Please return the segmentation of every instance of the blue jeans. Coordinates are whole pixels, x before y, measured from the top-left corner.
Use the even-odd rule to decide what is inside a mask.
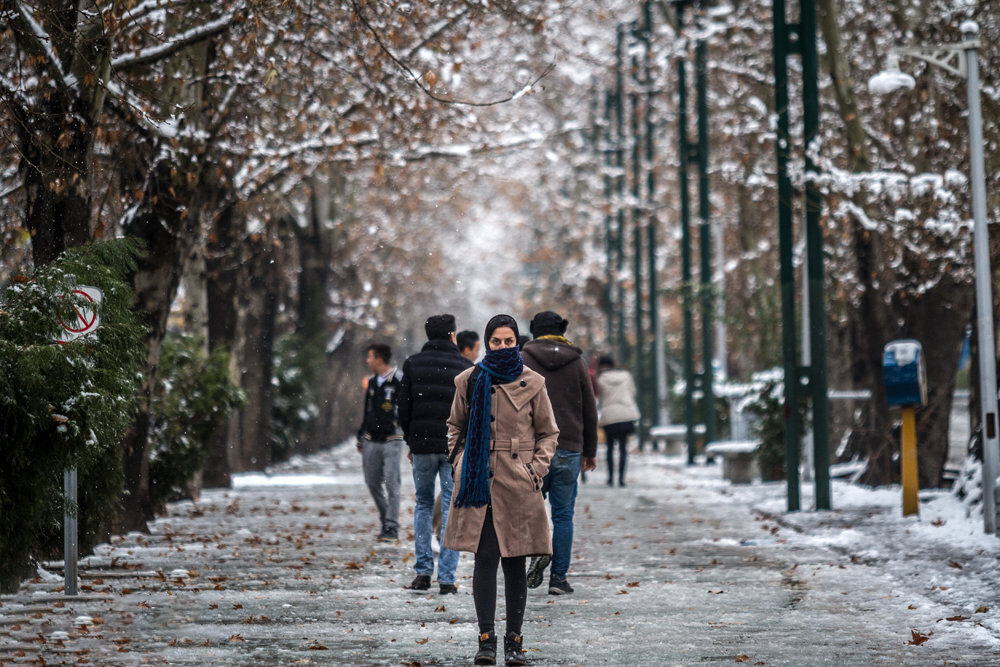
[[[566,577],[570,563],[573,538],[573,521],[578,485],[578,478],[581,465],[581,453],[557,449],[550,463],[549,471],[544,479],[542,490],[548,497],[551,509],[551,517],[553,525],[552,536],[553,551],[550,576],[557,579]]]
[[[416,559],[415,570],[418,575],[432,575],[434,571],[434,559],[431,544],[431,538],[433,531],[433,513],[435,501],[435,478],[440,479],[442,506],[441,533],[438,537],[440,545],[443,540],[453,489],[452,467],[446,454],[413,454],[413,476],[416,494],[416,501],[414,513],[415,551]],[[438,584],[453,584],[455,580],[455,573],[459,557],[459,552],[441,546],[438,565]]]

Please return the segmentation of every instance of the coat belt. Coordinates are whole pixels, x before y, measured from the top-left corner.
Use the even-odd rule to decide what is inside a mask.
[[[521,442],[520,440],[508,439],[503,440],[491,440],[490,447],[491,451],[497,450],[502,451],[517,451],[520,446]]]

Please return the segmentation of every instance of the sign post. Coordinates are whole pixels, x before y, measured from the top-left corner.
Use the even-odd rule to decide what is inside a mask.
[[[85,305],[78,307],[74,305],[73,310],[76,315],[67,322],[60,317],[60,323],[63,330],[57,339],[58,343],[65,343],[92,332],[100,326],[100,320],[97,307],[103,300],[103,293],[100,288],[88,286],[75,286],[72,290],[72,294],[80,296],[89,303],[95,304],[95,308],[90,308]]]
[[[65,594],[72,596],[77,595],[78,527],[77,510],[78,506],[77,471],[75,465],[64,470],[64,497],[65,501],[64,524],[64,568]],[[96,287],[86,286],[75,286],[71,293],[80,296],[89,303],[94,304],[93,308],[85,306],[73,306],[75,317],[65,321],[60,317],[60,323],[63,329],[56,341],[61,344],[66,343],[96,330],[101,325],[97,307],[103,300],[103,291]]]
[[[918,493],[919,487],[917,457],[915,415],[914,406],[927,404],[926,370],[921,343],[912,339],[890,341],[884,348],[883,359],[883,368],[888,406],[902,406],[901,451],[901,480],[903,491],[903,516],[919,514]]]

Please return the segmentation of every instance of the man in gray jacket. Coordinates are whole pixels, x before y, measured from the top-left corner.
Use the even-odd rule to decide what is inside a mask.
[[[571,557],[573,536],[573,520],[579,473],[596,469],[597,427],[596,401],[587,366],[582,357],[582,350],[564,337],[569,322],[553,311],[543,311],[535,315],[529,326],[534,339],[525,343],[522,351],[523,363],[543,376],[559,430],[558,448],[543,483],[543,492],[547,494],[551,508],[553,552],[548,593],[556,595],[573,593],[573,589],[566,579]],[[550,560],[548,556],[532,558],[527,577],[529,588],[539,587]]]

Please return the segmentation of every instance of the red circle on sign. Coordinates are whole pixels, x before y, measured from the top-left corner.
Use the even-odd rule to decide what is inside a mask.
[[[64,329],[72,333],[81,334],[86,332],[92,328],[95,324],[98,316],[96,311],[86,312],[82,312],[75,306],[71,306],[76,314],[79,321],[78,324],[79,328],[75,328],[66,324],[60,317],[59,320]],[[73,290],[72,294],[78,294],[83,296],[93,304],[94,300],[87,292],[81,290]]]

